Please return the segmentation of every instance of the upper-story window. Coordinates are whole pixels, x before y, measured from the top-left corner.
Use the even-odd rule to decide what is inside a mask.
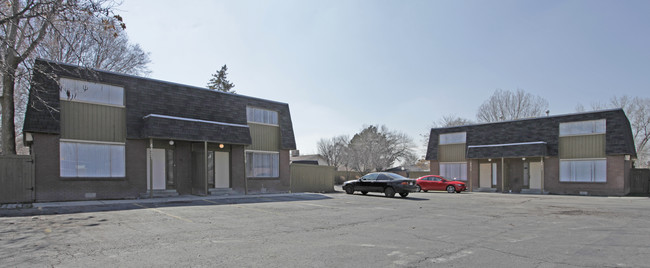
[[[278,125],[278,113],[275,111],[258,108],[252,107],[247,107],[247,122],[251,122],[274,125]]]
[[[602,134],[606,133],[606,119],[601,119],[599,120],[595,120],[572,122],[564,123],[560,123],[560,131],[559,135],[562,136],[588,135],[595,134]]]
[[[65,100],[85,102],[91,103],[112,105],[119,106],[124,106],[124,88],[116,86],[79,80],[65,78],[61,78],[59,82],[61,87],[60,95],[60,99]]]
[[[451,133],[441,134],[439,136],[439,144],[451,144],[466,143],[466,132],[459,132],[455,133]]]

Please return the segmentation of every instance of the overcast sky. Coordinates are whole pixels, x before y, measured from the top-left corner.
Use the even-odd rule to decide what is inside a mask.
[[[352,135],[360,131],[364,125],[377,124],[409,134],[418,146],[422,144],[420,135],[444,115],[455,115],[474,120],[478,108],[496,89],[513,90],[519,88],[549,100],[551,115],[573,113],[578,102],[588,108],[593,102],[605,102],[615,95],[650,97],[650,1],[370,1],[335,0],[319,1],[266,1],[260,0],[199,1],[124,0],[119,12],[125,19],[130,40],[151,53],[150,78],[203,87],[222,65],[228,64],[228,79],[235,84],[236,93],[289,103],[297,145],[302,154],[317,153],[316,141],[342,134]]]

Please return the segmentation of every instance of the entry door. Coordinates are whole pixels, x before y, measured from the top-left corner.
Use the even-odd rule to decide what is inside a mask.
[[[479,186],[481,188],[491,188],[492,186],[492,168],[490,163],[483,163],[481,164],[480,165],[480,172],[479,177],[480,175]]]
[[[229,162],[229,152],[224,152],[214,151],[214,157],[215,165],[214,163],[215,173],[214,171],[215,177],[215,188],[231,188],[229,183],[230,179]]]
[[[151,149],[147,148],[147,154],[151,153],[151,158],[147,157],[147,179],[146,177],[147,185],[147,190],[151,189],[150,184],[150,178],[151,170],[153,167],[153,190],[166,190],[166,173],[165,169],[166,165],[165,158],[165,149]]]
[[[530,178],[530,184],[529,188],[532,189],[541,189],[542,171],[542,163],[540,162],[530,162],[529,166]]]

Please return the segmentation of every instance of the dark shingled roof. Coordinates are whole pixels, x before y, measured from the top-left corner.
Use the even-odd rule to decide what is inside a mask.
[[[636,152],[633,137],[628,119],[622,109],[609,110],[572,114],[490,123],[443,128],[435,128],[431,129],[426,158],[428,160],[438,160],[438,143],[440,134],[459,132],[466,132],[467,158],[525,157],[540,156],[558,156],[559,124],[565,122],[571,122],[602,119],[606,119],[606,155],[613,155],[629,154],[636,157]],[[522,143],[518,145],[502,146],[482,146],[486,145],[504,145]],[[544,145],[537,142],[544,142]]]
[[[178,120],[159,118],[145,120],[146,115],[153,114],[247,126],[246,107],[251,106],[277,111],[281,136],[281,149],[296,149],[294,133],[288,104],[241,95],[221,92],[207,89],[116,73],[42,60],[36,60],[28,107],[26,113],[23,131],[56,134],[60,134],[59,94],[58,77],[75,78],[125,87],[127,138],[136,139],[154,137],[199,141],[224,142],[238,144],[251,144],[250,134],[247,128],[203,123]],[[168,130],[164,128],[173,125]]]

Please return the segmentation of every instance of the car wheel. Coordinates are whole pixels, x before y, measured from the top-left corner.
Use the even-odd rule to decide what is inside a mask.
[[[391,198],[395,196],[395,192],[393,188],[391,187],[387,187],[384,192],[386,197],[390,197]]]
[[[400,196],[404,198],[408,196],[410,194],[407,192],[403,192],[405,193],[399,193]]]
[[[428,190],[421,190],[424,192],[428,192]]]
[[[354,189],[351,187],[347,187],[345,190],[346,193],[348,194],[352,194],[354,193]]]
[[[454,186],[452,185],[448,185],[446,189],[448,193],[454,193],[456,191]]]
[[[420,185],[415,186],[417,187],[417,191],[416,189],[417,192],[421,192],[422,190],[420,186]]]
[[[360,192],[364,195],[365,195],[369,192],[365,191]]]

